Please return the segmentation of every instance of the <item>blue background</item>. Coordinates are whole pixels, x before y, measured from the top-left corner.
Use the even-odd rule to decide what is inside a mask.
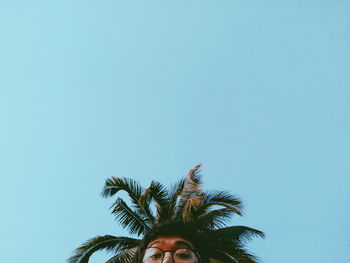
[[[99,195],[106,178],[113,176],[133,177],[145,186],[154,178],[168,185],[185,175],[189,169],[198,163],[203,163],[204,188],[227,190],[240,196],[245,202],[245,218],[233,218],[232,224],[241,224],[264,230],[267,236],[265,240],[255,239],[248,247],[266,263],[333,262],[350,262],[350,181],[349,177],[350,93],[350,2],[345,0],[328,1],[314,0],[202,0],[54,1],[2,1],[0,5],[0,142],[1,210],[0,261],[10,263],[30,262],[43,263],[63,263],[81,243],[98,234],[126,235],[125,231],[119,227],[108,209],[113,200],[102,199]],[[91,257],[91,263],[102,262],[111,255],[99,253]]]

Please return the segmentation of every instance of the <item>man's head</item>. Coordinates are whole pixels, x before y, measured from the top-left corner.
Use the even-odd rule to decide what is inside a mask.
[[[146,233],[140,247],[140,256],[139,263],[202,263],[206,262],[204,255],[204,243],[199,234],[192,225],[178,222],[170,222],[156,225]]]

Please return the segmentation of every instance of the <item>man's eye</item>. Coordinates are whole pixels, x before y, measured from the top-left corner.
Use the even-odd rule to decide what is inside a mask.
[[[176,253],[176,256],[179,258],[183,259],[187,259],[191,257],[189,253],[183,252],[179,253]]]
[[[157,253],[152,255],[151,254],[151,258],[157,259],[162,257],[162,254],[161,253]]]

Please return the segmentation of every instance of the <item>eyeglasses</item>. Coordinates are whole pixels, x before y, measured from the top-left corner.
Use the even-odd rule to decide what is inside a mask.
[[[169,250],[165,251],[159,248],[155,247],[149,247],[145,249],[145,250],[142,263],[162,263],[166,252],[171,252],[173,262],[178,263],[194,263],[196,259],[196,252],[193,250],[189,248],[179,248],[175,250]]]

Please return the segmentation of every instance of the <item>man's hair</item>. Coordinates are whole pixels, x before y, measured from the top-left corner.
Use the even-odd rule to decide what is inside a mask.
[[[191,242],[195,250],[199,256],[201,263],[205,263],[209,262],[206,255],[207,250],[205,241],[196,228],[193,224],[180,222],[169,221],[163,223],[154,225],[144,236],[140,244],[139,249],[139,258],[138,262],[142,262],[142,258],[144,250],[146,249],[150,242],[151,242],[159,237],[168,237],[175,236],[180,237]]]

